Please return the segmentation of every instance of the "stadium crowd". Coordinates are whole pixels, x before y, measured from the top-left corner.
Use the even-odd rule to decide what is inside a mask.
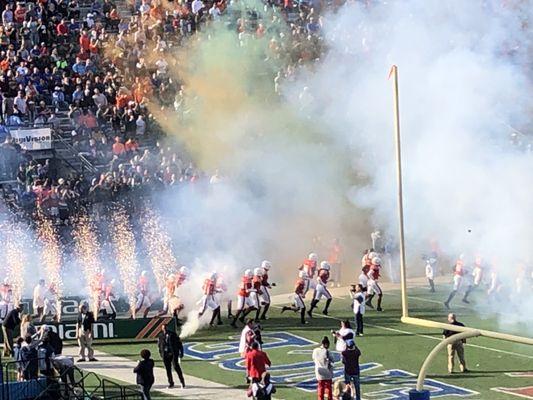
[[[270,37],[268,49],[274,56],[285,60],[279,72],[272,77],[273,90],[277,92],[282,79],[289,79],[296,66],[319,57],[321,24],[319,14],[322,4],[317,1],[295,3],[291,0],[265,4],[264,12],[270,7],[279,8],[281,12],[272,14],[272,20],[262,21],[258,6],[244,8],[239,2],[213,1],[172,2],[141,0],[124,6],[122,10],[131,10],[131,16],[122,17],[116,4],[109,0],[95,0],[89,5],[76,1],[48,1],[7,3],[3,7],[0,35],[0,94],[2,102],[0,135],[4,138],[0,157],[3,170],[8,169],[12,182],[3,186],[3,196],[9,208],[24,215],[32,215],[37,207],[60,223],[67,221],[77,207],[118,198],[129,192],[137,193],[164,186],[210,179],[191,163],[184,161],[186,155],[174,148],[162,144],[160,131],[149,110],[153,107],[183,114],[189,106],[187,90],[171,70],[176,61],[174,49],[186,44],[196,32],[227,14],[227,25],[242,41],[247,36],[258,38]],[[71,143],[74,151],[96,168],[92,172],[61,174],[57,160],[34,159],[31,151],[25,151],[9,136],[8,128],[20,126],[41,126],[45,124]],[[284,33],[266,27],[279,23],[284,18],[288,28]],[[69,129],[63,128],[61,115],[68,115]]]

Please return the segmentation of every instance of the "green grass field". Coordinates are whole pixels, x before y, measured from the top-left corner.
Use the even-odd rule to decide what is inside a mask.
[[[363,399],[407,399],[407,391],[414,386],[414,379],[424,359],[441,337],[441,331],[407,325],[400,323],[400,299],[398,291],[384,294],[384,312],[379,313],[369,310],[365,316],[365,336],[357,339],[357,344],[362,352],[361,362],[371,368],[362,372]],[[447,374],[446,354],[442,352],[430,370],[429,381],[435,391],[432,398],[449,399],[463,397],[474,399],[506,399],[533,398],[533,347],[483,337],[469,340],[465,349],[467,365],[471,373]],[[194,351],[214,352],[207,361],[187,356],[182,363],[185,373],[245,390],[244,372],[234,370],[235,366],[230,360],[238,357],[234,348],[227,348],[226,343],[237,340],[241,330],[235,330],[227,325],[213,329],[203,329],[185,341],[189,344],[196,343],[193,347]],[[317,398],[315,393],[296,387],[298,383],[314,377],[313,370],[309,365],[312,349],[317,346],[309,342],[300,347],[292,345],[290,340],[286,346],[266,350],[273,363],[272,376],[278,380],[278,399],[304,400]],[[265,343],[273,342],[269,335],[278,336],[282,333],[316,343],[332,329],[337,329],[341,318],[352,318],[348,294],[333,300],[329,317],[323,317],[320,313],[306,326],[299,325],[296,314],[288,313],[281,315],[279,307],[271,309],[270,318],[264,325]],[[447,314],[441,302],[448,292],[442,290],[430,295],[424,288],[410,290],[409,304],[411,315],[444,322]],[[493,330],[500,330],[493,316],[485,315],[481,318],[466,307],[458,306],[455,310],[459,320],[470,326]],[[139,344],[108,344],[99,348],[104,351],[136,360],[141,346],[147,347],[157,355],[155,343]],[[527,388],[517,392],[522,396],[493,389],[502,388]],[[510,332],[526,335],[525,327],[518,324]],[[337,367],[342,369],[341,363],[337,363]],[[474,297],[475,302],[483,299]]]

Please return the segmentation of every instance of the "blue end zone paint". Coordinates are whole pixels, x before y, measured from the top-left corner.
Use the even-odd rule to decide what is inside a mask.
[[[383,389],[364,393],[364,397],[373,400],[409,400],[409,391],[416,386],[416,376],[409,372],[397,369],[386,370],[372,375],[365,375],[370,371],[383,366],[377,363],[366,363],[361,365],[361,383],[374,384],[383,387]],[[230,338],[230,342],[203,345],[197,342],[184,344],[186,356],[207,361],[215,361],[220,368],[242,374],[244,370],[243,360],[238,353],[239,342],[238,338]],[[306,392],[315,392],[317,387],[314,369],[314,363],[310,361],[305,361],[272,366],[269,370],[274,383],[299,389]],[[264,345],[263,350],[288,347],[297,349],[287,351],[287,354],[308,354],[310,359],[312,349],[302,347],[316,346],[317,343],[293,334],[285,332],[275,332],[263,334]],[[446,396],[465,397],[480,394],[477,392],[431,379],[426,379],[425,384],[425,389],[430,390],[432,399]],[[332,351],[335,361],[334,380],[344,377],[343,367],[338,353]]]

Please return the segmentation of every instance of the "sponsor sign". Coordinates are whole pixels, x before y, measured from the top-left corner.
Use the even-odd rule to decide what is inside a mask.
[[[310,360],[312,351],[309,347],[318,345],[314,342],[288,332],[270,332],[262,335],[265,342],[263,346],[265,350],[285,347],[294,349],[286,351],[288,355],[305,354],[309,361],[293,362],[281,365],[275,365],[269,369],[273,382],[296,388],[305,392],[316,392],[317,386],[314,368],[314,363]],[[360,365],[362,383],[378,385],[380,389],[364,393],[365,398],[377,400],[408,400],[410,390],[416,386],[416,375],[407,371],[396,369],[383,370],[379,372],[373,370],[383,368],[381,364],[371,362]],[[228,342],[204,345],[200,343],[185,343],[184,347],[186,356],[205,361],[210,361],[225,370],[243,373],[245,369],[242,358],[238,354],[239,340],[235,339]],[[468,389],[448,384],[432,379],[426,379],[425,388],[430,390],[432,399],[449,396],[460,397],[474,396],[480,393]],[[338,379],[344,376],[343,367],[338,353],[332,352],[336,359],[334,373],[334,379]]]
[[[20,128],[16,129],[10,129],[10,134],[13,139],[15,143],[19,144],[23,149],[31,151],[32,150],[48,150],[52,148],[52,136],[50,128],[34,128],[30,129],[24,128]]]
[[[130,319],[101,320],[97,321],[93,326],[94,339],[154,339],[161,331],[161,325],[173,321],[170,317],[165,318],[157,317],[152,318]],[[64,340],[75,340],[76,336],[76,322],[72,320],[58,323],[50,322],[46,322],[46,325],[54,331]],[[15,330],[15,336],[18,336],[18,330]],[[0,340],[3,340],[3,338],[0,330]],[[41,324],[36,324],[37,328]]]

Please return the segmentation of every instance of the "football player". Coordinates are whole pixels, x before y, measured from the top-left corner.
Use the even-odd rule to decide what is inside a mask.
[[[300,312],[301,324],[307,324],[305,317],[306,308],[305,306],[304,299],[306,294],[309,289],[309,279],[306,272],[302,270],[303,271],[299,271],[298,278],[296,281],[295,286],[293,300],[293,305],[289,307],[290,306],[283,306],[281,313],[288,311]]]
[[[326,303],[323,312],[324,315],[328,315],[328,309],[332,301],[332,297],[330,293],[327,288],[327,284],[330,276],[330,265],[327,261],[322,261],[319,268],[316,287],[314,293],[313,299],[311,302],[310,308],[307,313],[310,318],[312,318],[312,312],[314,308],[316,308],[318,303],[322,297],[326,297]]]

